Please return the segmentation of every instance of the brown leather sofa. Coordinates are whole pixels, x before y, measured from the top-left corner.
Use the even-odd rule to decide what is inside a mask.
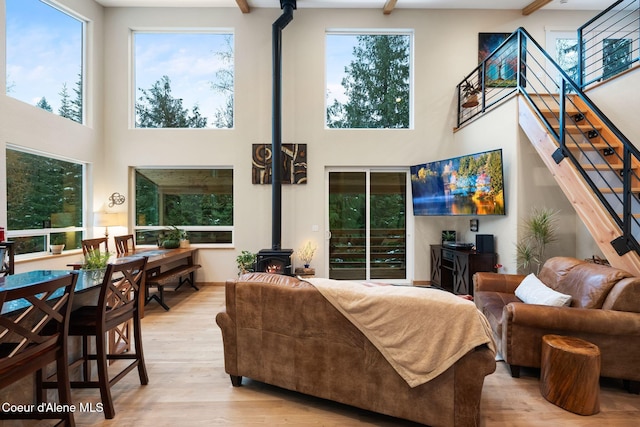
[[[498,350],[509,365],[513,377],[519,377],[520,367],[540,367],[542,335],[551,334],[565,335],[581,338],[597,345],[601,352],[601,376],[622,379],[637,393],[640,376],[640,278],[621,270],[568,257],[555,257],[546,261],[537,277],[547,286],[561,293],[571,295],[571,305],[567,307],[547,306],[523,303],[513,294],[525,276],[494,273],[476,273],[474,277],[474,293],[476,306],[488,319],[495,337]]]
[[[413,388],[408,385],[367,338],[310,284],[294,277],[264,273],[249,273],[226,283],[226,310],[217,314],[216,320],[222,331],[224,347],[225,368],[234,386],[240,386],[243,376],[272,385],[380,413],[433,426],[478,426],[480,421],[480,400],[484,377],[495,370],[495,355],[484,344],[468,353],[435,379]],[[425,319],[425,333],[428,333],[428,319]]]

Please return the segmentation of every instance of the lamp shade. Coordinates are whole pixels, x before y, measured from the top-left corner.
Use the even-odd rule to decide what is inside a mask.
[[[94,222],[95,226],[103,227],[118,226],[124,225],[124,217],[123,213],[117,212],[94,212]]]

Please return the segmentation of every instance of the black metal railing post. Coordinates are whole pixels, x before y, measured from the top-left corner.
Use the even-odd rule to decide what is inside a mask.
[[[623,182],[623,207],[622,230],[624,236],[631,236],[631,221],[632,209],[631,200],[632,194],[631,194],[632,160],[631,151],[625,146],[623,152],[623,174],[622,178]]]

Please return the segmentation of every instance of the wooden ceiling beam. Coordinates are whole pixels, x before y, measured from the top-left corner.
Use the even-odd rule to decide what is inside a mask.
[[[387,0],[383,8],[383,13],[386,15],[390,15],[393,10],[394,9],[397,2],[397,0]]]
[[[250,12],[250,8],[248,3],[247,0],[236,0],[236,2],[242,13],[248,13]]]
[[[529,4],[522,9],[522,14],[526,16],[527,15],[529,15],[534,12],[543,7],[552,1],[553,0],[534,0]]]

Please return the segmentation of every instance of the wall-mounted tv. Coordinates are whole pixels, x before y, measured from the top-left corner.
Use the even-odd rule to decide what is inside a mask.
[[[489,151],[411,166],[412,195],[414,215],[418,216],[471,215],[475,216],[484,215],[505,215],[502,149]]]

